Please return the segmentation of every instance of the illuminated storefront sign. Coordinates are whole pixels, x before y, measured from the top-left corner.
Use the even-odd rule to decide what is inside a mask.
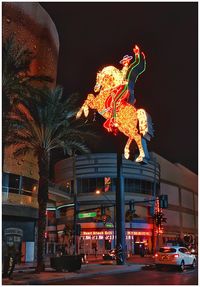
[[[96,217],[97,213],[95,212],[90,212],[86,213],[80,213],[78,214],[78,218],[83,218]]]
[[[146,236],[150,236],[153,234],[151,232],[141,231],[127,231],[127,235],[133,235]]]
[[[138,157],[134,160],[137,162],[147,162],[149,158],[149,154],[147,149],[146,140],[150,140],[153,135],[153,128],[150,115],[143,109],[136,109],[134,92],[135,84],[138,78],[146,69],[146,61],[144,53],[140,51],[139,47],[136,44],[133,50],[135,57],[134,61],[132,61],[133,57],[126,55],[120,62],[123,66],[121,70],[113,66],[107,66],[97,73],[96,82],[94,89],[95,95],[89,93],[83,105],[77,114],[77,118],[79,118],[83,112],[86,118],[89,113],[89,108],[97,110],[99,114],[103,116],[106,120],[103,125],[106,130],[115,134],[116,135],[119,131],[129,138],[128,139],[124,149],[124,155],[127,160],[130,156],[130,145],[134,139],[138,147],[139,153]]]
[[[102,235],[111,236],[115,233],[112,231],[108,231],[104,230],[106,231],[82,231],[81,234],[83,236],[100,236]],[[128,236],[151,236],[152,234],[152,232],[148,231],[127,231],[126,234]]]

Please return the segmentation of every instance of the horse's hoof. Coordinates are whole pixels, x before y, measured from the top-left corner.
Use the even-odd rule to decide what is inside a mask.
[[[124,156],[126,159],[129,159],[130,153],[129,155],[129,151],[125,151]]]
[[[76,119],[79,119],[81,117],[82,113],[82,109],[81,109],[77,112],[76,117]]]
[[[129,153],[127,154],[125,153],[124,155],[125,159],[129,159]]]
[[[87,119],[89,112],[89,108],[87,106],[83,108],[84,115]]]
[[[138,156],[135,161],[135,162],[139,162],[137,163],[142,162],[143,162],[144,158],[142,156]]]

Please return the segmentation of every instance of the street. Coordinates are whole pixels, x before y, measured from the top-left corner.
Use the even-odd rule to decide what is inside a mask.
[[[85,278],[66,280],[67,281],[58,282],[57,285],[115,285],[198,285],[198,270],[197,268],[194,270],[190,269],[186,269],[183,273],[175,270],[163,269],[162,271],[152,270],[144,270],[136,272],[122,273],[111,275],[102,275],[97,276],[97,275]],[[48,285],[54,285],[53,283]]]

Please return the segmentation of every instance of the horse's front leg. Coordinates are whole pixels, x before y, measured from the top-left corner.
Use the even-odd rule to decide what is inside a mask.
[[[134,139],[138,147],[139,151],[139,155],[136,159],[135,161],[138,162],[146,162],[145,157],[145,153],[142,142],[142,137],[141,135],[137,133],[137,135],[135,132]]]
[[[133,139],[132,138],[128,138],[128,140],[124,149],[124,156],[127,160],[129,158],[130,154],[130,145]]]
[[[76,117],[77,119],[81,117],[82,113],[84,113],[84,116],[87,117],[89,113],[89,106],[90,108],[94,108],[93,105],[94,107],[93,101],[94,103],[95,98],[93,94],[89,94],[87,98],[82,106],[78,112],[77,111]]]

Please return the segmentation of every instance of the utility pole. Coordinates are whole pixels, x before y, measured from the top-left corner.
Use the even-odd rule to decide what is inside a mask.
[[[156,200],[155,200],[153,204],[153,218],[152,216],[153,222],[152,238],[152,252],[154,255],[155,249],[155,244],[157,244],[157,235],[155,238],[155,232],[156,232],[155,228],[156,228],[154,217],[155,210],[155,206]],[[153,160],[154,166],[154,176],[153,191],[153,198],[156,199],[156,166],[157,162],[156,163],[156,159],[154,156]]]
[[[125,207],[124,186],[124,179],[122,171],[122,154],[118,152],[117,155],[117,176],[116,197],[116,216],[117,246],[117,265],[121,265],[125,264]]]
[[[75,256],[76,254],[77,256],[77,188],[76,171],[76,159],[75,154],[74,152],[73,161],[73,171],[74,187],[74,252],[73,250]]]

